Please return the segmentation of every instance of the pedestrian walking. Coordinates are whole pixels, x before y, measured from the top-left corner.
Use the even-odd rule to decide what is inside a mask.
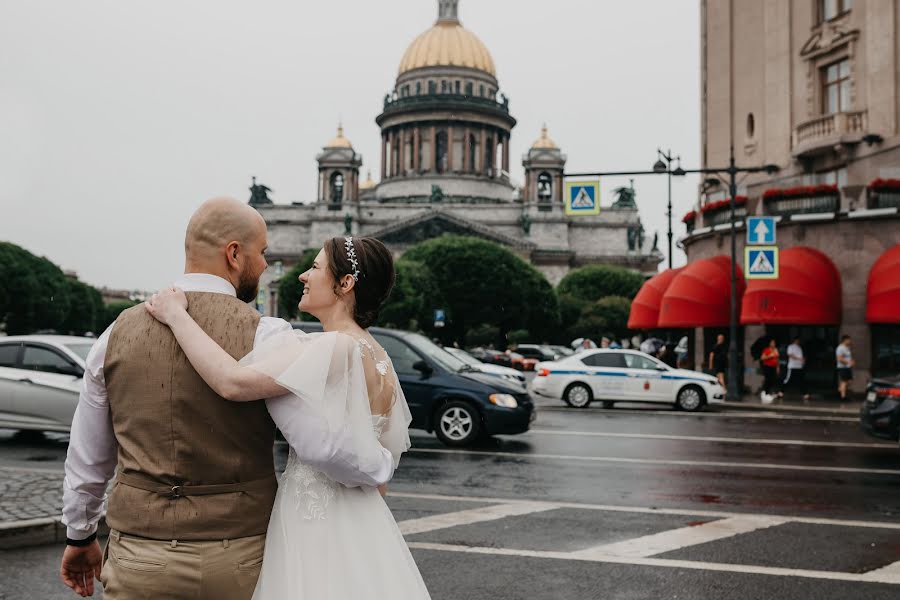
[[[852,379],[852,370],[855,365],[851,350],[851,339],[849,335],[843,335],[840,343],[835,351],[837,373],[838,379],[838,392],[841,402],[846,401],[849,383]]]
[[[761,396],[763,403],[768,404],[772,402],[775,397],[779,397],[784,395],[778,389],[778,376],[780,368],[780,355],[777,346],[776,340],[772,338],[767,347],[763,349],[760,357],[760,361],[764,378],[764,384]]]
[[[679,341],[675,348],[676,360],[677,368],[688,368],[688,336],[683,336]]]
[[[724,334],[718,334],[716,344],[710,353],[708,359],[708,367],[710,372],[714,373],[720,384],[724,387],[726,386],[725,375],[728,363],[728,350],[725,342],[725,338]]]
[[[790,389],[802,392],[804,400],[809,400],[809,395],[805,389],[805,358],[803,350],[800,344],[800,337],[795,335],[787,349],[787,371],[783,383],[784,389]]]

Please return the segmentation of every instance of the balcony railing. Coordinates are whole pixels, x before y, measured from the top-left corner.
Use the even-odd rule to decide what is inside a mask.
[[[429,93],[419,95],[397,96],[386,95],[384,99],[383,113],[376,120],[393,113],[412,110],[451,109],[478,109],[490,112],[514,121],[509,115],[509,100],[501,94],[502,102],[492,98],[453,93]]]
[[[856,111],[829,114],[818,117],[799,124],[794,130],[793,141],[793,152],[794,156],[813,155],[830,149],[837,144],[848,144],[859,143],[867,132],[867,111]]]
[[[703,218],[705,226],[713,226],[726,223],[730,223],[731,214],[730,207],[706,212]],[[735,221],[740,222],[747,217],[747,213],[746,206],[735,206]]]
[[[829,213],[838,212],[840,205],[840,197],[837,195],[829,196],[805,197],[782,198],[769,200],[765,204],[765,212],[770,215],[812,214],[815,213]]]

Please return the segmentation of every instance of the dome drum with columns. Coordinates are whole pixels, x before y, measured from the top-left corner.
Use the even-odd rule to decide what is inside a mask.
[[[517,121],[510,115],[509,100],[499,90],[496,67],[486,46],[459,22],[457,0],[440,0],[437,23],[414,40],[402,58],[393,91],[384,98],[382,112],[375,118],[382,134],[380,181],[373,181],[371,169],[363,182],[359,176],[363,161],[340,126],[336,136],[318,154],[319,173],[315,203],[271,204],[256,206],[269,225],[269,255],[288,269],[309,248],[319,248],[326,238],[347,234],[375,236],[384,241],[398,256],[415,243],[445,234],[475,236],[502,244],[539,268],[554,285],[572,268],[594,263],[620,265],[648,275],[655,273],[663,255],[645,243],[637,209],[605,207],[599,216],[566,216],[563,204],[564,176],[567,157],[549,135],[546,125],[521,161],[525,171],[524,185],[514,185],[510,176],[510,138]],[[272,268],[264,276],[263,285],[270,285],[280,275]],[[274,314],[277,303],[273,286],[267,312]],[[638,229],[642,242],[635,247]]]

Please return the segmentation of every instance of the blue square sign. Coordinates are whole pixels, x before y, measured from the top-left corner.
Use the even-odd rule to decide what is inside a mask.
[[[744,271],[746,279],[777,279],[779,276],[779,256],[778,247],[772,246],[767,246],[749,247],[745,247],[745,258]]]
[[[754,245],[774,245],[776,242],[776,225],[775,218],[770,216],[762,217],[748,217],[747,222],[747,244]]]

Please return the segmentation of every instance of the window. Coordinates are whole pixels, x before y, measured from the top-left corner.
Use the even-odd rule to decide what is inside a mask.
[[[447,81],[443,80],[445,81],[441,81],[441,93],[446,93],[448,90],[448,85]]]
[[[822,184],[836,185],[840,188],[847,186],[847,170],[845,166],[837,169],[815,173],[808,176],[804,176],[804,185],[820,185]]]
[[[392,336],[378,335],[373,336],[376,340],[385,350],[392,362],[395,372],[400,375],[417,375],[421,373],[413,368],[413,364],[423,359],[406,344],[400,340]]]
[[[747,130],[747,138],[753,139],[755,134],[755,118],[753,113],[749,113],[747,117],[746,132]]]
[[[473,84],[471,81],[466,83],[465,88],[465,94],[469,96],[473,96]]]
[[[636,369],[655,370],[658,365],[655,361],[646,357],[629,353],[624,353],[624,359],[628,368]]]
[[[461,90],[461,82],[457,80],[456,82],[455,80],[455,93],[459,94]]]
[[[420,95],[421,94],[422,86],[421,81],[417,82],[416,83],[416,95]]]
[[[822,22],[833,19],[847,12],[852,8],[853,0],[818,0],[819,10],[819,21]]]
[[[543,172],[539,174],[537,181],[537,193],[539,202],[546,203],[550,203],[552,196],[552,176],[547,172]]]
[[[620,368],[625,368],[626,365],[621,353],[615,352],[601,352],[587,356],[581,359],[584,364],[595,367]]]
[[[872,325],[872,371],[874,376],[886,376],[895,375],[900,369],[900,327],[893,325]]]
[[[436,136],[435,170],[439,173],[444,173],[447,169],[447,162],[448,140],[447,133],[443,131],[439,131]]]
[[[0,345],[0,367],[16,367],[19,350],[21,345],[17,343],[15,344],[6,344]]]
[[[72,363],[56,352],[45,348],[34,346],[26,345],[21,368],[30,370],[54,373],[70,371],[72,368]]]
[[[823,114],[833,114],[849,110],[850,104],[850,85],[849,60],[845,59],[822,68],[822,84]]]
[[[437,90],[436,84],[437,83],[433,81],[429,81],[428,84],[428,93],[431,94],[435,94]]]
[[[330,181],[330,201],[334,204],[340,204],[343,199],[344,179],[343,174],[339,172],[336,172],[332,174]]]
[[[486,96],[485,95],[485,86],[482,84],[479,89],[479,94],[482,97]]]

